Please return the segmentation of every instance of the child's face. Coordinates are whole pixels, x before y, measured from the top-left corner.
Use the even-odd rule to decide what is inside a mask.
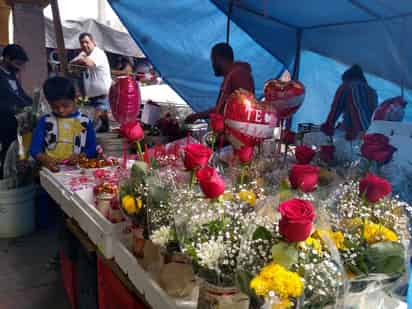
[[[71,114],[76,111],[76,105],[74,101],[69,99],[62,99],[60,100],[54,101],[54,102],[50,104],[53,113],[60,117],[64,118],[67,117]]]

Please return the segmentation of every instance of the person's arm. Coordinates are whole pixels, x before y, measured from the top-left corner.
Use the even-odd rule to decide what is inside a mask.
[[[29,96],[26,93],[22,87],[19,81],[17,81],[17,85],[19,90],[19,92],[21,99],[19,102],[18,106],[21,107],[31,106],[33,103],[33,99]]]
[[[0,78],[0,95],[1,99],[0,110],[13,110],[14,112],[14,106],[21,107],[28,106],[30,101],[31,103],[31,98],[27,96],[27,98],[19,95],[14,91],[12,89],[7,78],[1,77]],[[17,81],[17,86],[20,94],[21,92],[22,94],[20,86],[18,82]]]
[[[95,62],[88,56],[84,56],[80,57],[76,60],[72,62],[73,64],[82,65],[87,66],[85,67],[91,68],[96,66]]]
[[[45,136],[46,132],[45,125],[45,118],[43,117],[41,118],[40,118],[34,131],[32,136],[32,140],[30,148],[30,155],[34,158],[36,159],[37,155],[44,152],[45,144]]]
[[[185,120],[186,123],[192,123],[199,119],[205,119],[209,118],[210,113],[212,113],[216,110],[213,108],[206,111],[195,113],[190,114]]]
[[[322,124],[321,129],[326,135],[330,136],[334,134],[334,129],[336,121],[337,121],[343,112],[345,105],[345,101],[347,98],[347,90],[345,86],[341,85],[337,90],[335,94],[331,109],[328,115],[326,122]]]
[[[86,143],[84,153],[86,154],[87,158],[95,158],[97,155],[96,146],[96,135],[94,127],[92,123],[92,121],[89,121],[87,128]]]
[[[39,121],[33,134],[32,141],[30,149],[30,153],[32,157],[42,165],[49,169],[53,172],[59,171],[58,164],[57,160],[51,157],[44,153],[45,144],[44,140],[45,136],[45,119],[43,116]]]

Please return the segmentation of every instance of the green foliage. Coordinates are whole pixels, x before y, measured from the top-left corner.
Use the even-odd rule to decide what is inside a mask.
[[[294,243],[280,242],[272,246],[272,254],[273,260],[274,262],[283,266],[289,269],[293,266],[292,265],[298,262],[299,254],[299,253]]]

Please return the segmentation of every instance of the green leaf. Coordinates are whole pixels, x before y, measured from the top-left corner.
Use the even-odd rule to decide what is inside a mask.
[[[287,179],[283,179],[283,181],[282,179],[279,186],[280,191],[285,190],[290,190],[291,188],[289,183]]]
[[[376,243],[367,248],[365,252],[365,259],[369,269],[373,273],[381,273],[390,274],[401,273],[405,271],[404,267],[404,263],[405,249],[402,244],[395,242],[391,242],[388,241]]]
[[[289,269],[290,269],[293,264],[297,263],[299,255],[298,251],[295,245],[290,243],[282,242],[280,242],[272,246],[272,254],[273,260],[274,262],[283,266]]]
[[[159,186],[153,186],[149,187],[149,192],[151,200],[157,205],[158,205],[162,202],[166,202],[169,198],[169,192],[163,188]]]
[[[140,179],[145,176],[146,176],[148,171],[148,167],[146,163],[142,161],[136,161],[133,165],[131,171],[131,177]]]
[[[241,292],[242,292],[250,297],[252,302],[258,302],[258,297],[255,292],[254,289],[250,288],[250,282],[253,278],[252,274],[246,271],[238,271],[236,274],[236,284],[239,288]]]
[[[294,195],[293,191],[290,189],[281,189],[279,192],[279,198],[280,202],[282,202],[292,198]]]
[[[270,240],[272,236],[272,233],[264,227],[262,226],[258,226],[255,231],[253,235],[253,240],[257,240],[259,239],[266,240]]]
[[[151,157],[150,160],[150,164],[153,169],[159,169],[160,167],[160,165],[157,160],[153,157]]]

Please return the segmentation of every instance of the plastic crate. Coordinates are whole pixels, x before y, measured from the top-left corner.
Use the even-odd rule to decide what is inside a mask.
[[[73,217],[73,209],[71,197],[71,193],[67,191],[65,187],[60,183],[58,181],[50,171],[43,169],[40,173],[40,178],[41,186],[47,191],[49,195],[61,208],[69,217]]]
[[[82,229],[87,233],[89,237],[99,250],[103,254],[105,258],[111,259],[114,255],[115,243],[122,232],[126,228],[127,224],[125,221],[120,223],[113,224],[101,214],[95,207],[93,201],[94,198],[92,188],[83,190],[75,192],[72,198],[72,202],[74,209],[74,217]]]
[[[63,287],[65,291],[70,305],[72,309],[78,309],[78,301],[77,294],[78,296],[77,285],[77,274],[76,270],[75,263],[68,258],[65,254],[63,248],[60,251],[60,259],[61,275],[62,279]]]
[[[99,309],[117,309],[121,308],[134,309],[143,309],[148,308],[139,301],[125,288],[121,282],[111,270],[104,262],[101,258],[97,257],[98,281],[98,297]]]

